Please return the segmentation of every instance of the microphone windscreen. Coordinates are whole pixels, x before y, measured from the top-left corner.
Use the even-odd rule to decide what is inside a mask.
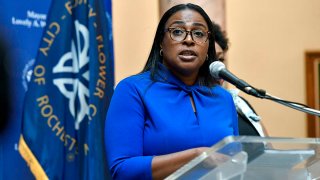
[[[212,76],[217,79],[221,79],[220,78],[219,74],[222,69],[225,69],[225,65],[221,62],[219,61],[215,61],[211,63],[209,67],[210,72],[211,76]]]

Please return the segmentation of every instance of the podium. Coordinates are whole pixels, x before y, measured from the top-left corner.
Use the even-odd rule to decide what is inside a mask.
[[[320,138],[267,138],[248,136],[228,136],[213,146],[208,150],[188,163],[166,178],[168,180],[193,180],[197,179],[208,180],[277,180],[307,180],[320,179]]]

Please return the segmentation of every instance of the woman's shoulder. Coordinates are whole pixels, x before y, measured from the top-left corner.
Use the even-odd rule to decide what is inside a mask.
[[[232,96],[230,92],[220,85],[215,85],[212,87],[212,91],[215,95],[216,94],[230,98],[232,98]]]
[[[150,73],[148,72],[143,72],[145,73],[141,73],[134,75],[132,75],[123,79],[118,83],[117,87],[120,86],[118,87],[124,86],[139,87],[144,86],[142,85],[148,84],[152,82],[150,77]]]
[[[211,88],[213,92],[217,92],[226,93],[230,94],[225,88],[218,84],[215,85]]]

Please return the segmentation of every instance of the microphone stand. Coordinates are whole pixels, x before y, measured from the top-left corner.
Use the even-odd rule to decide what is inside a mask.
[[[309,107],[308,106],[303,104],[290,101],[280,99],[280,98],[273,96],[267,93],[266,92],[265,90],[261,90],[254,88],[252,89],[254,89],[258,92],[259,96],[254,96],[256,97],[268,99],[278,103],[286,106],[303,112],[320,117],[320,111],[315,109],[313,109]]]
[[[211,63],[209,69],[212,76],[217,79],[221,79],[221,78],[236,86],[237,88],[246,93],[253,96],[264,99],[268,99],[286,106],[306,113],[320,117],[320,111],[315,109],[313,109],[303,104],[289,101],[280,99],[280,98],[273,96],[269,94],[264,90],[255,88],[250,85],[243,80],[238,78],[226,69],[225,70],[225,66],[222,62],[218,61],[213,61],[215,62]]]
[[[305,105],[298,103],[287,101],[281,99],[277,97],[273,96],[269,94],[266,94],[265,98],[273,101],[286,106],[303,112],[320,117],[320,111],[315,109],[313,109]]]

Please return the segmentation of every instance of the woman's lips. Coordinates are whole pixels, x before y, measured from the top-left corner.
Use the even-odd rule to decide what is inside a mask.
[[[186,61],[191,61],[195,59],[197,57],[193,55],[179,55],[178,57],[183,60]]]
[[[183,50],[185,51],[181,51],[178,56],[178,57],[184,61],[193,61],[197,56],[195,52],[190,50]]]

